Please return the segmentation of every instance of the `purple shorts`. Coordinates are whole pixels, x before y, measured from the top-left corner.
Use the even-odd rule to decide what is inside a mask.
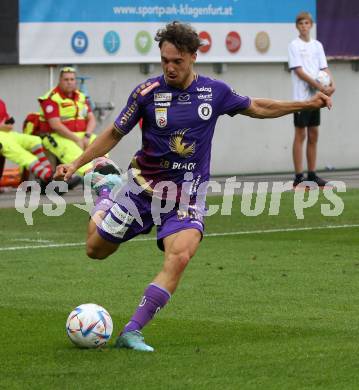
[[[157,227],[157,244],[160,249],[164,251],[163,239],[171,234],[188,229],[197,229],[203,237],[204,225],[203,223],[204,209],[196,206],[180,207],[176,204],[165,204],[159,200],[156,202],[149,196],[143,193],[137,195],[129,191],[126,195],[116,200],[111,208],[107,210],[106,214],[101,224],[97,226],[97,230],[101,237],[108,241],[120,244],[129,240],[140,234],[145,234],[149,233],[155,224]]]

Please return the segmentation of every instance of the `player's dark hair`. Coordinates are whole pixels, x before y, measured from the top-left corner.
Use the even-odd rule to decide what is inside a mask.
[[[200,39],[197,33],[189,24],[181,23],[177,21],[172,21],[174,22],[169,23],[162,29],[158,30],[155,37],[155,41],[159,42],[160,49],[165,41],[172,43],[180,52],[186,52],[194,54],[202,44]]]
[[[308,12],[300,12],[296,17],[296,25],[302,20],[309,20],[313,25],[313,20],[312,15]]]

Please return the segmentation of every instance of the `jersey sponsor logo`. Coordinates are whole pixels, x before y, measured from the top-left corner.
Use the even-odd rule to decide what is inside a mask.
[[[173,162],[172,167],[172,169],[179,170],[184,170],[191,171],[195,169],[196,165],[196,163],[192,162],[191,163],[187,163]]]
[[[157,81],[152,84],[148,85],[147,84],[149,83],[147,83],[144,85],[143,86],[144,88],[142,89],[142,84],[141,87],[142,91],[140,92],[141,96],[144,96],[150,92],[151,90],[160,85],[161,84]]]
[[[118,204],[115,203],[111,209],[111,213],[119,220],[124,223],[129,225],[133,222],[134,218],[134,217],[130,215],[131,214],[125,212],[120,208]]]
[[[175,153],[184,158],[186,158],[190,157],[195,153],[195,149],[196,143],[194,142],[191,144],[184,142],[184,137],[186,133],[189,129],[188,128],[186,129],[181,129],[172,134],[169,140],[169,146],[171,151]]]
[[[211,93],[212,92],[212,88],[211,87],[207,87],[201,86],[203,87],[198,87],[195,89],[199,92],[207,92]]]
[[[208,93],[210,94],[201,94],[196,97],[200,100],[212,101],[212,97],[213,97],[212,93]]]
[[[157,106],[164,107],[168,107],[172,104],[169,102],[155,102],[154,105]]]
[[[124,223],[120,224],[111,217],[113,216],[109,213],[102,222],[101,225],[101,229],[115,237],[119,238],[123,238],[129,227],[124,224]]]
[[[168,101],[172,101],[172,93],[155,93],[154,96],[154,101],[160,101],[164,102]]]
[[[188,102],[190,99],[190,95],[187,93],[183,93],[178,96],[178,100],[181,102]]]
[[[137,103],[135,102],[133,102],[128,108],[126,112],[123,115],[120,120],[120,125],[125,125],[131,117],[138,107]]]
[[[190,218],[191,219],[190,223],[196,223],[203,227],[202,223],[201,222],[203,219],[203,213],[194,206],[190,206],[187,210],[179,209],[177,211],[177,216],[179,220],[182,220],[186,218]]]
[[[159,126],[157,127],[164,128],[167,124],[167,108],[155,108],[155,112],[156,124]]]
[[[208,103],[203,103],[198,106],[198,115],[199,115],[201,119],[206,120],[210,119],[210,118],[212,114],[212,106]]]
[[[180,220],[182,220],[189,217],[189,215],[187,211],[185,210],[179,210],[181,209],[177,210],[177,218]]]

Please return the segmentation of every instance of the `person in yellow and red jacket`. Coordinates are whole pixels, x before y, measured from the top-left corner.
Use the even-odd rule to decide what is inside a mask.
[[[60,70],[59,81],[58,85],[44,95],[38,98],[40,105],[40,131],[49,135],[43,138],[43,143],[46,149],[55,155],[61,163],[68,163],[79,157],[88,146],[96,137],[93,133],[96,126],[96,120],[88,100],[84,94],[77,89],[76,74],[76,70],[71,67],[65,67]],[[90,163],[79,169],[78,173],[82,175],[92,167]]]
[[[37,136],[19,133],[20,132],[13,131],[14,118],[9,116],[5,103],[0,98],[0,155],[9,160],[17,164],[22,168],[28,169],[31,172],[39,179],[42,184],[46,184],[53,178],[53,173],[51,165],[44,152],[41,138]]]

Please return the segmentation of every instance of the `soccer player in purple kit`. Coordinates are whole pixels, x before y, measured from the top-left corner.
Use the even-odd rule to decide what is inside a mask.
[[[142,147],[135,155],[130,164],[129,178],[133,185],[125,184],[122,189],[116,170],[110,165],[101,166],[94,174],[93,187],[98,195],[89,225],[87,243],[87,254],[90,258],[103,259],[115,252],[122,243],[150,230],[153,225],[157,224],[157,244],[164,252],[164,262],[161,270],[146,288],[142,299],[133,316],[117,338],[116,347],[145,351],[154,351],[152,347],[145,343],[141,330],[168,301],[176,289],[185,268],[196,252],[203,235],[204,194],[209,176],[212,138],[218,116],[226,114],[232,116],[240,114],[258,118],[273,118],[304,110],[331,106],[331,98],[319,92],[309,101],[282,101],[242,96],[222,82],[195,73],[193,67],[201,43],[198,35],[190,25],[173,21],[158,31],[155,40],[159,43],[163,75],[150,79],[136,87],[130,95],[127,104],[113,124],[106,128],[81,156],[70,164],[58,165],[56,177],[68,180],[79,167],[107,153],[142,119]],[[154,218],[154,203],[159,204],[160,211],[165,201],[172,201],[173,207]],[[115,196],[112,189],[121,188]]]

